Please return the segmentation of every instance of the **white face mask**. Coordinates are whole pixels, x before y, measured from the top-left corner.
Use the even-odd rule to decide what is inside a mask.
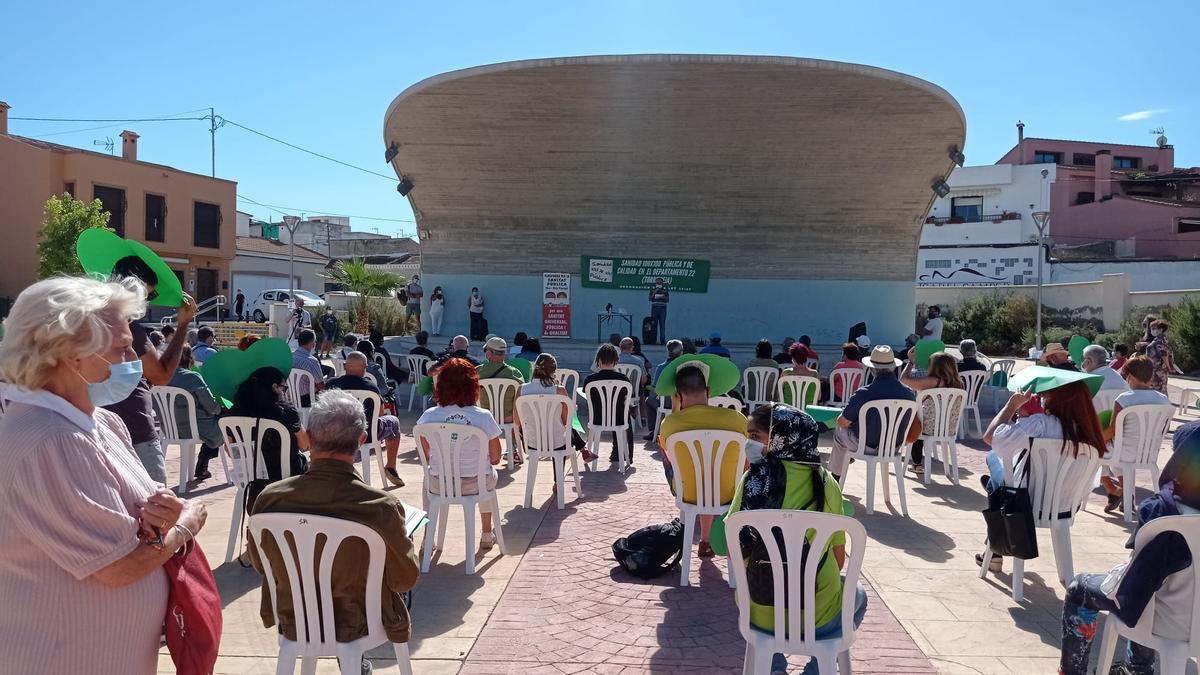
[[[1151,329],[1150,333],[1151,333],[1152,336],[1157,337],[1161,335],[1162,335],[1163,331],[1160,329]]]

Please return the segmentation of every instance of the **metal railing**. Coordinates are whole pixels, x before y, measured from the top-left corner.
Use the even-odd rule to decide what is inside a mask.
[[[197,304],[196,316],[200,316],[215,308],[217,313],[218,321],[221,320],[222,312],[222,308],[228,304],[226,296],[222,295],[215,295]],[[178,312],[166,316],[161,319],[161,325],[173,325],[177,323],[178,316]]]
[[[926,219],[925,223],[938,225],[951,224],[960,224],[1011,221],[1020,221],[1022,218],[1020,212],[999,212],[991,214],[980,214],[979,216],[971,218],[964,218],[960,216],[938,217],[930,217]]]

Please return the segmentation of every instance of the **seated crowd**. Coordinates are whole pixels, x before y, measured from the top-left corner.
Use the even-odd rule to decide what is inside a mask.
[[[11,312],[0,362],[10,406],[0,430],[0,441],[39,449],[0,457],[0,551],[32,550],[28,556],[0,552],[0,587],[20,575],[30,587],[4,597],[33,616],[34,628],[60,635],[108,631],[103,638],[137,647],[112,660],[124,672],[145,672],[155,658],[159,624],[103,629],[84,612],[65,619],[36,610],[42,587],[90,582],[131,590],[114,600],[113,617],[131,617],[144,602],[166,603],[165,589],[149,588],[146,578],[205,524],[204,506],[159,488],[136,459],[130,435],[117,415],[96,407],[122,363],[139,363],[127,324],[145,310],[145,290],[133,284],[51,279],[22,292]],[[284,512],[328,516],[364,524],[385,542],[382,618],[389,641],[407,642],[411,632],[406,596],[420,576],[417,553],[405,530],[405,507],[395,495],[362,481],[354,463],[367,438],[383,442],[385,479],[403,488],[397,465],[403,426],[394,412],[400,383],[418,386],[428,377],[432,405],[424,407],[415,424],[467,425],[484,432],[463,445],[457,470],[464,495],[496,490],[506,426],[517,437],[530,434],[517,404],[521,397],[558,395],[571,401],[553,414],[570,429],[575,402],[559,379],[559,361],[525,333],[515,335],[512,358],[505,339],[492,335],[482,344],[482,362],[471,357],[468,337],[456,335],[440,354],[428,346],[429,333],[419,332],[409,355],[425,358],[421,372],[411,372],[385,349],[381,332],[344,336],[342,348],[330,354],[335,333],[323,331],[323,351],[343,373],[318,358],[316,333],[299,329],[287,372],[263,356],[281,341],[243,338],[236,348],[246,357],[228,402],[212,392],[199,366],[224,360],[211,327],[200,326],[190,347],[162,332],[144,336],[156,359],[169,347],[179,358],[169,383],[193,396],[197,429],[191,429],[187,405],[168,411],[201,443],[195,466],[196,481],[212,478],[209,462],[228,449],[218,421],[226,416],[271,420],[282,425],[287,437],[264,433],[255,440],[269,483],[252,501],[250,515]],[[785,340],[778,354],[768,340],[759,340],[747,365],[820,381],[809,400],[794,401],[773,390],[765,405],[747,406],[732,353],[715,330],[700,349],[684,339],[666,342],[666,360],[654,365],[633,336],[597,348],[590,373],[578,384],[588,407],[582,426],[600,425],[606,401],[594,385],[617,381],[630,384],[613,403],[617,428],[609,460],[635,464],[633,418],[662,409],[661,422],[646,435],[660,451],[669,489],[685,503],[697,504],[699,466],[674,435],[712,429],[740,434],[743,453],[726,453],[713,471],[728,514],[767,509],[852,514],[838,484],[861,447],[868,455],[885,442],[911,446],[909,471],[923,474],[922,430],[936,414],[928,397],[894,439],[885,439],[880,417],[863,412],[874,401],[916,401],[923,390],[964,388],[963,372],[988,370],[972,340],[933,355],[919,368],[916,347],[898,354],[860,334],[841,346],[841,359],[824,370],[808,336]],[[1061,439],[1061,452],[1075,454],[1085,447],[1112,454],[1118,414],[1134,406],[1168,404],[1154,359],[1137,355],[1110,363],[1106,349],[1088,346],[1079,365],[1059,343],[1042,351],[1045,364],[1073,374],[1051,389],[1015,392],[987,427],[985,492],[994,496],[1010,482],[1005,470],[1033,439]],[[1193,564],[1182,539],[1162,535],[1118,573],[1076,575],[1068,588],[1063,614],[1061,673],[1085,673],[1099,609],[1111,612],[1132,625],[1157,592],[1156,621],[1167,634],[1186,635],[1192,617],[1190,576],[1176,574]],[[1200,513],[1200,422],[1180,427],[1157,493],[1139,509],[1142,522],[1165,515]],[[337,641],[354,641],[368,633],[363,605],[365,542],[354,540],[332,566]],[[248,543],[250,564],[263,575],[269,561],[275,588],[262,581],[261,620],[289,640],[296,640],[296,606],[277,543]],[[839,532],[819,555],[813,608],[817,639],[841,635],[846,536]],[[749,529],[724,537],[723,516],[700,515],[696,553],[701,559],[727,553],[727,542],[739,546],[748,567],[768,560],[762,537]],[[773,599],[751,575],[749,616],[754,629],[774,631]],[[34,653],[0,650],[0,670],[31,672],[41,667]],[[1099,390],[1120,390],[1102,426],[1086,377],[1103,379]],[[1126,672],[1153,672],[1154,651],[1131,643]],[[1108,496],[1107,512],[1121,508],[1124,484],[1109,470],[1101,479]],[[479,550],[488,551],[498,543],[492,513],[481,509]],[[417,445],[433,478],[450,471],[423,436]],[[596,459],[583,434],[573,428],[563,440],[587,462]],[[809,406],[845,401],[828,423],[817,422]],[[55,657],[62,670],[85,670],[87,653]],[[11,616],[3,621],[10,646],[30,628]],[[862,622],[868,605],[861,582],[854,595],[853,621]],[[495,402],[481,382],[499,379],[513,382]],[[95,471],[63,471],[68,451]],[[830,455],[822,457],[817,439],[832,430]],[[858,372],[855,379],[830,381],[832,370]],[[521,442],[509,446],[514,466],[522,464]],[[716,396],[732,396],[737,409],[713,405]],[[64,335],[50,335],[37,327],[62,323]],[[785,655],[775,654],[773,673],[787,669]],[[89,308],[86,318],[68,313],[71,303]],[[158,541],[129,551],[122,541]],[[423,499],[441,489],[427,481]]]

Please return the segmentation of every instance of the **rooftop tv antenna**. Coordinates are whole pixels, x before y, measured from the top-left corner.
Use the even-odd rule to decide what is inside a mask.
[[[1160,149],[1168,145],[1168,140],[1165,134],[1165,128],[1159,127],[1148,132],[1153,135],[1157,135],[1156,144]]]
[[[111,137],[107,137],[103,140],[94,140],[93,143],[94,146],[103,146],[108,153],[108,154],[113,155],[114,153],[114,142]]]

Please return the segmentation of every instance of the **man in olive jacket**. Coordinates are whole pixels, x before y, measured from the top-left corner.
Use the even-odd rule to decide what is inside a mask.
[[[419,575],[419,565],[412,541],[406,534],[403,504],[395,497],[362,481],[354,467],[354,455],[368,432],[362,404],[347,391],[332,390],[321,393],[311,410],[308,428],[312,460],[307,473],[271,484],[256,499],[251,514],[282,512],[327,516],[364,524],[379,534],[386,548],[382,594],[382,621],[390,642],[406,643],[410,635],[410,617],[401,595],[414,587]],[[368,549],[363,541],[352,538],[344,541],[331,570],[337,642],[351,642],[369,633],[362,601],[365,593]],[[280,632],[291,641],[296,639],[293,598],[285,567],[276,542],[267,537],[262,551],[271,563],[279,600]],[[260,613],[266,628],[274,624],[269,589],[264,576]],[[254,568],[262,574],[264,567],[252,540],[248,550]]]

